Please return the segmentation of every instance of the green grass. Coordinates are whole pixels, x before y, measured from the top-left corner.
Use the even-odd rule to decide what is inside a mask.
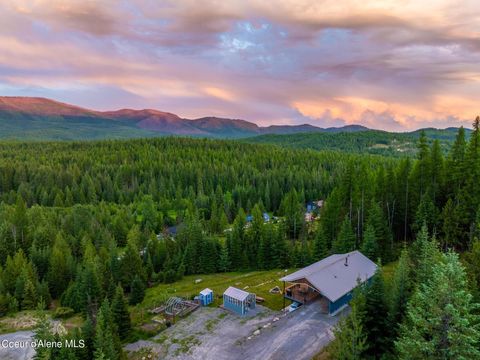
[[[255,294],[265,299],[263,305],[273,310],[280,310],[283,306],[283,295],[268,293],[271,288],[278,286],[282,289],[283,283],[278,280],[286,274],[295,270],[293,268],[286,273],[282,270],[278,270],[261,271],[221,273],[204,275],[193,275],[184,277],[182,280],[171,284],[160,284],[151,288],[147,289],[145,298],[143,302],[132,309],[132,317],[135,323],[139,323],[142,317],[144,321],[148,316],[147,310],[160,306],[165,300],[172,296],[191,298],[207,287],[213,290],[215,299],[211,306],[219,306],[222,302],[222,293],[231,285]],[[195,279],[202,279],[202,282],[195,284]],[[286,306],[291,302],[286,301]]]

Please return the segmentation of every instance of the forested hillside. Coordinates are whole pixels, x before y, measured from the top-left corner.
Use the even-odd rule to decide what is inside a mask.
[[[101,353],[110,359],[121,359],[121,343],[131,335],[126,301],[133,305],[142,301],[146,287],[159,282],[171,283],[186,275],[241,270],[301,267],[331,254],[360,249],[373,260],[385,263],[400,259],[392,283],[385,285],[381,276],[355,298],[352,315],[343,323],[331,352],[341,359],[353,343],[360,357],[399,354],[404,358],[413,350],[421,358],[438,347],[424,349],[413,343],[412,336],[422,337],[430,347],[433,340],[458,331],[465,335],[454,344],[463,358],[478,358],[478,332],[469,326],[476,321],[472,304],[479,301],[480,261],[480,189],[480,132],[478,118],[468,141],[464,129],[459,130],[454,143],[446,156],[439,140],[429,141],[423,133],[416,142],[417,156],[397,158],[326,151],[301,150],[225,141],[174,138],[70,143],[0,143],[0,311],[2,315],[25,309],[46,308],[57,304],[81,314],[86,320],[81,333],[89,345],[70,356],[85,360]],[[429,314],[425,299],[435,293],[456,296],[447,307],[441,297],[431,315],[444,322],[452,306],[456,317],[443,328],[424,328],[420,317]],[[306,203],[325,199],[324,206],[314,211],[318,221],[308,221],[305,215]],[[448,250],[462,252],[466,269],[459,263],[458,256]],[[264,223],[263,212],[270,214],[272,220]],[[440,351],[454,347],[441,342]]]
[[[357,132],[319,133],[301,133],[285,135],[279,135],[271,134],[248,138],[243,141],[251,143],[256,143],[273,144],[285,147],[306,149],[325,150],[336,150],[349,152],[377,154],[397,157],[412,156],[416,154],[417,150],[416,144],[421,133],[425,133],[430,142],[436,139],[439,139],[442,151],[447,152],[455,139],[458,129],[454,128],[448,128],[446,129],[427,129],[410,132],[399,133],[365,129]],[[466,136],[469,136],[470,130],[466,130]]]

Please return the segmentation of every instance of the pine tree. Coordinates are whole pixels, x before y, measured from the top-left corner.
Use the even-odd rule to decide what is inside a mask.
[[[131,290],[129,300],[130,305],[135,305],[143,301],[145,294],[145,285],[143,281],[137,276],[138,277],[135,277],[131,285]]]
[[[289,237],[293,239],[297,239],[300,235],[302,229],[304,225],[304,216],[303,207],[300,201],[297,191],[293,189],[285,195],[282,201],[281,205],[281,209],[282,213],[285,217],[286,229]]]
[[[334,359],[339,360],[359,360],[364,359],[364,353],[367,347],[367,338],[363,321],[364,313],[365,299],[362,288],[356,288],[353,300],[351,302],[351,310],[349,315],[341,319],[335,330],[334,329],[335,339],[331,346],[331,354]]]
[[[18,194],[15,208],[12,217],[12,232],[14,240],[14,248],[15,252],[20,247],[25,250],[30,246],[27,243],[28,219],[27,215],[26,204],[24,200],[21,195]]]
[[[363,318],[364,331],[367,335],[367,349],[366,353],[373,357],[378,358],[388,350],[389,337],[390,333],[390,329],[388,321],[388,309],[386,301],[383,273],[380,264],[375,274],[371,280],[370,285],[366,287],[365,296],[364,319]]]
[[[144,270],[142,260],[139,254],[139,250],[133,239],[129,239],[126,247],[124,255],[121,260],[120,266],[121,270],[121,282],[124,287],[129,287],[132,283],[136,276],[144,281],[146,280],[145,268]]]
[[[314,241],[314,247],[313,254],[316,261],[320,260],[328,256],[329,252],[327,236],[323,230],[323,227],[320,226],[316,234]]]
[[[411,260],[412,266],[416,270],[413,274],[414,284],[418,285],[426,281],[431,275],[431,268],[438,262],[440,254],[435,239],[429,239],[428,231],[426,225],[424,225],[418,234],[409,252]]]
[[[272,268],[281,268],[285,267],[289,265],[288,260],[288,254],[287,245],[285,237],[285,233],[284,224],[280,223],[278,226],[275,237],[274,238],[272,260]]]
[[[392,338],[396,338],[398,334],[399,324],[402,323],[408,301],[410,298],[412,289],[411,272],[411,264],[408,250],[404,248],[399,259],[392,279],[389,315],[390,328],[392,333]]]
[[[60,232],[56,237],[49,261],[49,271],[47,276],[52,296],[59,297],[67,287],[72,277],[72,269],[73,259],[70,247]]]
[[[225,245],[226,246],[221,246],[221,248],[219,256],[219,262],[218,267],[219,271],[224,272],[225,272],[229,271],[231,264],[228,252],[227,246]]]
[[[470,250],[464,253],[464,263],[467,270],[468,281],[471,293],[475,296],[475,300],[480,301],[480,239],[475,238],[471,246]]]
[[[113,323],[112,318],[111,312],[109,304],[107,300],[105,300],[102,305],[97,315],[97,316],[94,345],[95,349],[94,354],[95,359],[99,359],[102,358],[111,360],[115,360],[119,359],[119,354],[115,346],[115,328]]]
[[[119,336],[122,341],[127,338],[130,332],[131,328],[131,322],[127,304],[125,299],[124,293],[122,288],[119,284],[115,290],[115,294],[113,298],[111,307],[113,319],[117,327]]]
[[[23,298],[21,303],[22,309],[29,310],[35,309],[37,302],[37,295],[35,287],[30,279],[26,278],[23,294]]]
[[[390,261],[393,248],[393,239],[392,234],[389,227],[388,222],[382,209],[377,202],[373,202],[368,212],[368,216],[367,221],[365,228],[367,228],[370,226],[374,229],[379,251],[379,255],[383,261]]]
[[[437,262],[431,270],[432,276],[417,289],[407,306],[406,321],[401,327],[401,334],[396,346],[400,359],[480,359],[479,343],[480,335],[477,327],[480,320],[479,316],[475,314],[475,310],[479,305],[472,302],[472,296],[468,291],[465,271],[458,258],[457,254],[450,252],[442,255],[441,261]]]
[[[340,231],[337,237],[332,245],[332,251],[335,253],[346,253],[354,250],[355,246],[355,235],[352,229],[350,221],[347,215],[341,226]]]
[[[363,239],[363,243],[361,248],[361,252],[371,260],[376,261],[380,256],[380,250],[379,252],[375,231],[372,225],[368,224],[365,229]]]

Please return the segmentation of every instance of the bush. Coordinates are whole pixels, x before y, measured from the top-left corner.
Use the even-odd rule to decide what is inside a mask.
[[[73,315],[75,312],[72,308],[68,307],[57,307],[53,315],[54,318],[67,318]]]

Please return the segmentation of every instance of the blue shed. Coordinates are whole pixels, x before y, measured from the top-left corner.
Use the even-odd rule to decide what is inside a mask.
[[[214,299],[213,296],[213,292],[211,289],[207,288],[200,292],[199,298],[201,306],[206,306],[212,303]]]
[[[224,308],[236,313],[242,316],[246,314],[250,309],[254,309],[256,305],[256,298],[255,294],[246,292],[246,291],[234,287],[230,287],[223,293],[223,304]]]
[[[323,311],[331,315],[335,315],[347,306],[352,297],[354,289],[358,286],[359,282],[369,282],[377,270],[377,265],[357,250],[346,254],[335,254],[280,279],[282,281],[292,283],[285,290],[285,298],[304,304],[319,299],[322,305]]]

